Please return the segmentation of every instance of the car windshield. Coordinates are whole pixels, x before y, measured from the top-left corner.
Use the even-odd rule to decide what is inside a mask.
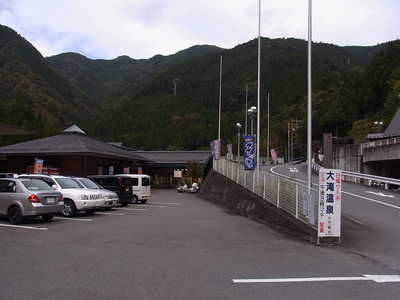
[[[27,188],[25,189],[32,190],[52,190],[52,188],[45,182],[41,180],[25,180],[27,181],[22,181],[22,184]]]
[[[82,184],[87,188],[90,189],[97,189],[102,188],[101,186],[89,179],[85,178],[80,178],[82,179],[78,179],[81,183]]]
[[[70,178],[55,178],[55,179],[62,189],[69,189],[84,188],[81,186],[76,182]]]

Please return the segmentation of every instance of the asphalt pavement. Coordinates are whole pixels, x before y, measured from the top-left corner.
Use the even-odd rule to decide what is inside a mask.
[[[148,203],[126,206],[88,216],[80,213],[73,219],[58,217],[49,222],[44,222],[40,219],[28,220],[19,227],[11,226],[5,218],[0,218],[0,299],[75,299],[264,299],[364,299],[398,299],[400,294],[400,282],[396,282],[400,271],[375,262],[357,253],[336,245],[317,246],[250,219],[229,211],[224,208],[202,199],[196,194],[178,193],[173,190],[154,190]]]

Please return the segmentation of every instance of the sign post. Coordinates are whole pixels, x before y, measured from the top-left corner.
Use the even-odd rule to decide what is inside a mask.
[[[341,170],[329,169],[321,168],[319,172],[319,189],[318,212],[318,239],[326,237],[338,237],[340,244],[341,226],[341,182],[342,184],[341,175]]]

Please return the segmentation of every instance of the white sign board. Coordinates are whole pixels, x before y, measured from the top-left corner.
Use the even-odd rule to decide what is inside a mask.
[[[341,229],[341,182],[342,184],[341,175],[341,170],[329,169],[321,168],[319,172],[319,189],[318,212],[318,237],[340,237]]]

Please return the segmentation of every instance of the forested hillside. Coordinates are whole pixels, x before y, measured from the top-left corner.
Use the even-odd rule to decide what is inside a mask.
[[[198,45],[168,56],[157,55],[149,59],[142,59],[138,60],[125,56],[121,56],[115,59],[109,60],[92,60],[82,55],[75,53],[65,53],[46,58],[47,61],[80,88],[99,105],[105,108],[109,108],[116,104],[119,100],[127,94],[127,87],[134,82],[142,81],[158,72],[162,71],[195,57],[201,56],[213,52],[222,50],[216,46]]]
[[[93,128],[101,114],[93,100],[48,64],[38,51],[27,41],[10,28],[0,25],[0,103],[2,108],[0,112],[0,121],[34,130],[39,134],[35,136],[24,136],[0,137],[3,144],[52,135],[59,132],[74,123],[81,124],[82,127]]]
[[[221,134],[224,145],[230,143],[236,144],[237,122],[245,124],[246,100],[245,90],[248,85],[248,107],[257,104],[256,96],[257,88],[257,41],[253,40],[232,49],[210,54],[182,64],[155,76],[140,86],[140,89],[104,115],[96,129],[96,137],[106,140],[115,139],[134,148],[160,150],[175,150],[208,148],[208,142],[218,137],[219,72],[220,58],[223,55],[222,101],[222,127]],[[347,136],[355,121],[365,119],[364,138],[372,126],[374,119],[385,112],[383,105],[385,92],[379,95],[379,102],[376,93],[380,88],[387,92],[390,88],[388,77],[396,66],[393,60],[390,66],[379,67],[386,74],[378,81],[372,77],[377,71],[375,66],[383,63],[373,60],[369,67],[363,57],[353,55],[346,48],[328,44],[318,43],[313,45],[313,139],[321,139],[324,132],[331,132],[336,136]],[[261,62],[261,153],[266,154],[266,145],[268,122],[268,93],[270,98],[270,146],[284,153],[287,142],[287,124],[297,119],[299,125],[305,125],[298,130],[298,155],[304,154],[306,139],[304,127],[307,123],[306,99],[307,95],[307,41],[294,39],[262,39]],[[388,52],[381,52],[377,57],[387,57],[398,43],[393,43]],[[371,91],[361,97],[363,86]],[[370,55],[376,48],[371,47],[370,52],[365,55]],[[361,102],[371,103],[363,106]],[[357,47],[351,47],[354,53]]]
[[[220,63],[222,55],[222,98],[221,136],[223,145],[233,143],[236,150],[237,136],[236,123],[241,122],[245,134],[246,98],[247,108],[257,104],[257,63],[258,41],[253,40],[229,49],[223,49],[213,46],[195,46],[170,56],[157,55],[148,60],[137,60],[124,56],[111,60],[92,60],[76,53],[67,53],[45,58],[27,41],[8,27],[0,26],[0,102],[3,108],[0,112],[0,121],[38,131],[38,136],[0,137],[0,145],[56,134],[72,124],[79,125],[89,136],[105,141],[122,142],[124,146],[147,150],[185,150],[208,149],[210,141],[217,138],[220,79]],[[359,141],[365,140],[366,135],[374,130],[373,121],[382,120],[387,125],[399,107],[400,83],[400,40],[370,47],[343,47],[322,43],[313,43],[313,140],[321,139],[324,133],[329,132],[339,137],[352,137]],[[261,137],[260,154],[265,156],[269,123],[270,147],[276,149],[283,157],[287,146],[287,125],[295,120],[299,126],[297,133],[295,156],[305,155],[307,104],[307,41],[296,39],[273,39],[263,38],[261,42]]]

